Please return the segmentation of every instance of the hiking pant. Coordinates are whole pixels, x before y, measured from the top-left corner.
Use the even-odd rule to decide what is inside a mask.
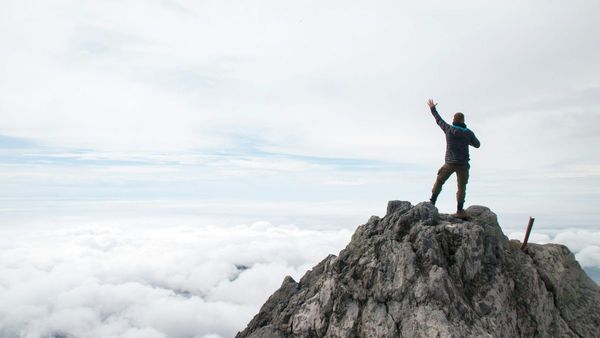
[[[443,185],[452,174],[456,172],[458,189],[456,196],[457,200],[457,210],[462,210],[464,205],[466,192],[466,186],[468,182],[470,165],[468,164],[461,165],[453,164],[448,164],[446,163],[438,170],[437,177],[432,190],[432,199],[434,202],[441,191]]]

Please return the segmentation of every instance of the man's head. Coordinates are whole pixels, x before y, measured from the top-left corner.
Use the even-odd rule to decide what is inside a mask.
[[[455,113],[453,118],[453,122],[462,123],[465,121],[464,114],[460,112],[456,112],[458,113]]]

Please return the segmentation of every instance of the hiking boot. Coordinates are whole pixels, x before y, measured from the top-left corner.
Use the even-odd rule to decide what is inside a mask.
[[[466,220],[468,216],[466,212],[462,209],[460,209],[454,214],[452,214],[453,217],[461,219]]]

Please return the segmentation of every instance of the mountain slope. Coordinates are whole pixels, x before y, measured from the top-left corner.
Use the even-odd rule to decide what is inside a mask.
[[[373,217],[365,224],[358,227],[349,244],[338,256],[330,255],[296,282],[290,277],[285,278],[281,287],[267,301],[245,330],[235,337],[469,337],[600,337],[600,288],[583,271],[567,247],[555,244],[541,245],[529,244],[525,253],[520,250],[518,241],[511,241],[502,233],[495,214],[485,207],[473,206],[467,209],[469,221],[462,221],[439,213],[432,204],[426,202],[413,206],[408,201],[390,201],[385,218]]]

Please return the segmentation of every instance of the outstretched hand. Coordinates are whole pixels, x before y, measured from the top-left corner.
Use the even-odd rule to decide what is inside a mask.
[[[433,103],[435,102],[431,99],[429,99],[427,103],[430,108],[434,107],[438,104],[437,103]]]

